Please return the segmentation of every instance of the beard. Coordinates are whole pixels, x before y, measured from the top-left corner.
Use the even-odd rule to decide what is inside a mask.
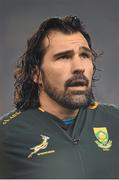
[[[64,91],[59,90],[56,86],[51,85],[51,83],[46,76],[43,70],[40,72],[42,73],[42,77],[43,87],[46,94],[52,99],[60,105],[64,107],[65,108],[72,109],[70,110],[74,110],[84,107],[82,108],[89,106],[89,105],[92,101],[93,98],[92,87],[88,87],[89,81],[85,76],[81,74],[76,75],[70,79],[66,81],[64,87]],[[81,79],[85,80],[85,85],[86,83],[87,87],[85,91],[77,90],[68,90],[68,86],[69,88],[71,84],[72,84],[75,79]]]

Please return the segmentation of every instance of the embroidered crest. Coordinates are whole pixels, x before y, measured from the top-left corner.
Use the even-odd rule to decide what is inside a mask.
[[[55,152],[55,150],[48,150],[50,151],[41,152],[39,153],[40,150],[42,150],[46,149],[48,145],[48,141],[50,138],[50,137],[43,135],[41,135],[42,139],[42,142],[38,145],[37,145],[29,149],[33,151],[28,155],[28,158],[31,158],[34,154],[41,155],[50,154]]]
[[[96,127],[94,128],[93,129],[94,133],[97,139],[96,141],[95,139],[95,143],[99,146],[98,147],[102,148],[103,151],[109,151],[112,145],[112,142],[109,138],[108,132],[106,127]]]

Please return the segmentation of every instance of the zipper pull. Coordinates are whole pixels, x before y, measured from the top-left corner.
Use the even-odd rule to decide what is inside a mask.
[[[73,142],[74,144],[78,144],[80,140],[81,139],[75,139],[74,137]]]

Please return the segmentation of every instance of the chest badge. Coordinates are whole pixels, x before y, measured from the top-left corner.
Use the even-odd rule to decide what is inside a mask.
[[[35,146],[30,148],[31,152],[32,151],[28,156],[28,158],[30,158],[34,155],[37,154],[38,156],[41,155],[50,154],[55,152],[55,150],[52,150],[40,152],[40,150],[43,150],[47,148],[49,142],[47,141],[51,138],[50,137],[43,135],[41,135],[42,139],[42,142],[39,144]]]
[[[93,129],[94,133],[96,137],[95,143],[96,143],[98,147],[99,147],[104,151],[109,151],[112,145],[112,141],[109,139],[109,135],[106,127],[96,127],[94,128]]]

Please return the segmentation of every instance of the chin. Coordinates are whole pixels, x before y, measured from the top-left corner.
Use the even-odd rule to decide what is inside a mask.
[[[74,110],[84,107],[82,108],[89,106],[90,102],[91,102],[89,98],[85,98],[87,97],[84,95],[80,95],[79,97],[79,94],[77,98],[77,94],[75,97],[71,97],[73,98],[69,100],[64,102],[62,105],[66,108],[73,110]]]
[[[75,103],[79,103],[83,104],[83,103],[87,102],[87,99],[85,95],[75,95],[75,97],[72,97],[72,101]]]

